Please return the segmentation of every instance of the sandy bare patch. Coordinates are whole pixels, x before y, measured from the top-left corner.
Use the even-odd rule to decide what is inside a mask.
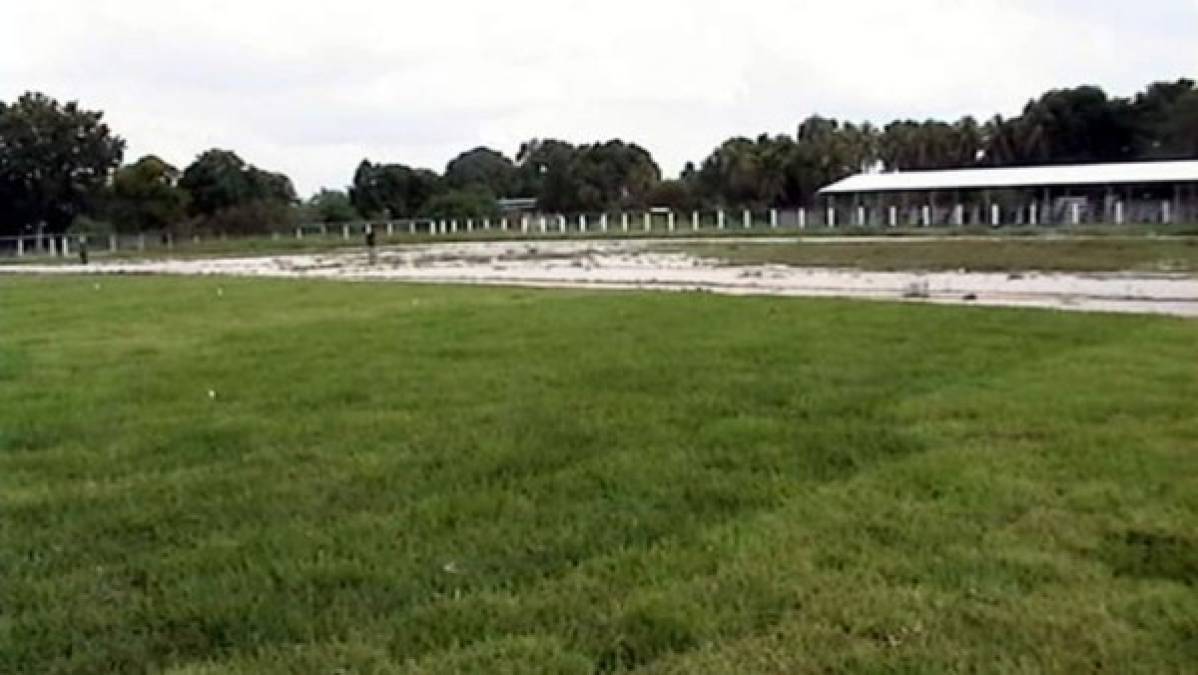
[[[934,272],[870,272],[848,269],[804,268],[781,266],[732,266],[682,253],[663,253],[652,249],[659,241],[583,241],[481,242],[421,245],[380,251],[373,266],[365,252],[192,260],[113,261],[83,266],[0,266],[0,274],[129,274],[218,275],[287,278],[314,278],[545,287],[700,291],[739,295],[838,297],[996,306],[1040,307],[1065,310],[1163,314],[1198,318],[1198,279],[1186,275]]]

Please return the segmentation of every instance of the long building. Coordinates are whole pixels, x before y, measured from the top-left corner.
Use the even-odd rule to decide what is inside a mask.
[[[865,226],[1002,225],[1014,224],[1035,225],[1100,223],[1119,224],[1146,223],[1198,223],[1198,161],[1124,162],[1120,163],[950,170],[858,174],[828,186],[819,191],[827,209],[823,217],[839,224]]]

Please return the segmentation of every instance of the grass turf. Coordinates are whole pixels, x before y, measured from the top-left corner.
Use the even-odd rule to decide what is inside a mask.
[[[447,672],[1186,672],[1198,657],[1198,323],[1171,319],[823,301],[214,279],[134,278],[0,278],[0,672],[74,673]]]
[[[995,237],[987,239],[952,240],[893,239],[889,241],[772,243],[739,242],[735,243],[694,243],[672,248],[705,257],[714,257],[735,264],[781,264],[798,266],[843,267],[885,271],[922,270],[938,271],[964,269],[976,271],[1151,272],[1198,273],[1198,237],[1151,238],[1141,237],[1118,238],[1114,237],[1042,238]]]

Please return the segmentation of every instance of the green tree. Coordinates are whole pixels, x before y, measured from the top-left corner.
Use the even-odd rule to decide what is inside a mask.
[[[123,167],[116,172],[110,192],[108,213],[117,230],[125,232],[140,232],[165,230],[185,220],[189,198],[188,193],[177,185],[181,177],[179,170],[154,155],[142,157],[133,164]]]
[[[329,223],[337,223],[358,220],[361,216],[354,207],[347,193],[343,191],[323,189],[310,198],[307,204],[308,209],[319,222]]]
[[[445,174],[445,181],[450,188],[463,188],[471,186],[483,186],[496,195],[506,196],[511,194],[516,182],[516,166],[513,161],[499,152],[485,147],[480,147],[463,153],[448,163]]]
[[[443,181],[436,173],[422,169],[416,169],[400,164],[374,164],[364,159],[357,168],[349,194],[351,202],[360,214],[367,217],[404,217],[416,215],[421,212],[433,196],[443,191]]]
[[[101,112],[83,110],[74,101],[63,105],[42,94],[28,92],[11,105],[0,104],[0,231],[8,235],[42,223],[51,232],[64,232],[77,217],[94,211],[98,197],[114,169],[120,165],[126,143],[110,131]]]
[[[422,215],[437,218],[478,219],[496,217],[500,214],[495,195],[483,185],[476,184],[468,187],[442,192],[434,196],[423,206]]]
[[[283,174],[264,171],[246,163],[234,152],[218,149],[205,151],[185,169],[178,184],[190,194],[192,213],[202,216],[211,216],[225,209],[247,205],[257,202],[265,202],[291,205],[297,201],[296,193],[289,178]]]

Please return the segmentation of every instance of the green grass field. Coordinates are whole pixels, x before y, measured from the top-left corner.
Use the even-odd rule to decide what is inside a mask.
[[[1178,237],[1164,238],[1130,237],[1107,237],[1046,238],[994,237],[982,240],[898,238],[883,242],[808,242],[793,244],[742,242],[702,242],[664,248],[683,251],[704,257],[714,257],[735,264],[776,264],[822,267],[849,267],[868,270],[932,270],[936,271],[964,269],[975,271],[1006,272],[1022,271],[1198,273],[1198,237]]]
[[[1175,319],[829,301],[216,279],[134,278],[0,278],[0,673],[366,673],[1193,672],[1198,653],[1198,323]]]

